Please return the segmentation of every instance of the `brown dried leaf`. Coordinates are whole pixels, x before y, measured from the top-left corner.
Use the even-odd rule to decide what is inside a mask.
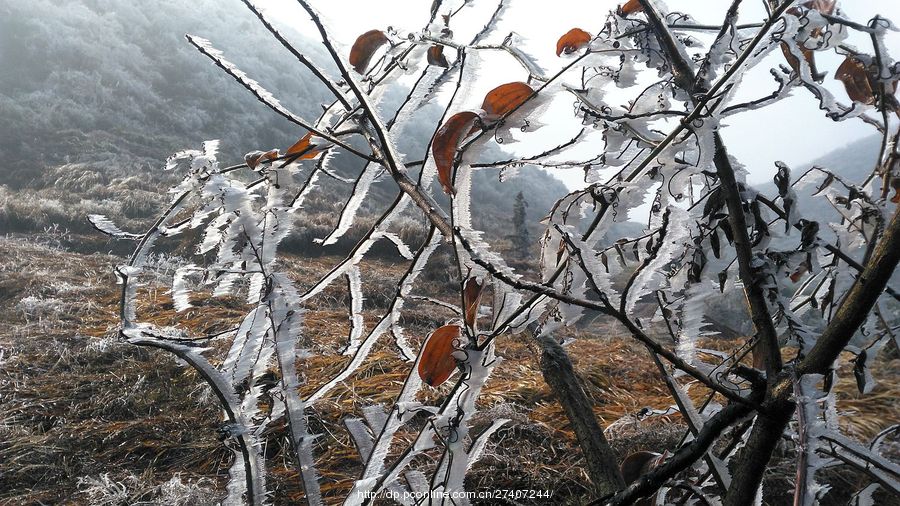
[[[447,60],[443,53],[443,46],[435,44],[430,47],[427,52],[427,60],[430,65],[438,66],[445,68],[450,67]]]
[[[312,132],[308,132],[286,151],[285,156],[294,155],[289,159],[292,161],[299,159],[304,160],[316,158],[323,151],[316,149],[316,145],[311,143],[312,136]]]
[[[805,264],[800,264],[796,270],[789,275],[789,277],[792,282],[797,283],[808,270]]]
[[[262,151],[254,151],[246,154],[244,158],[246,164],[251,170],[255,170],[260,163],[264,161],[277,159],[280,155],[279,151],[276,149],[264,152]]]
[[[849,54],[838,68],[834,77],[842,82],[850,99],[863,104],[870,105],[875,104],[875,97],[865,63]]]
[[[580,49],[589,43],[592,37],[591,34],[579,28],[573,28],[558,39],[556,47],[556,55],[559,56],[563,54],[570,54]]]
[[[476,320],[479,307],[484,288],[484,284],[480,282],[474,277],[469,277],[464,284],[463,298],[465,309],[465,321],[470,327],[474,327]]]
[[[566,243],[564,239],[560,239],[559,244],[557,249],[556,260],[556,265],[558,265],[561,261],[565,252],[566,252]]]
[[[432,143],[432,152],[438,172],[438,179],[447,194],[456,194],[452,184],[451,174],[458,144],[474,129],[475,122],[479,120],[479,116],[475,113],[470,111],[463,111],[452,116],[437,130]]]
[[[532,88],[527,84],[523,82],[511,82],[497,87],[487,93],[483,102],[482,108],[486,113],[486,118],[491,119],[498,118],[510,112],[518,107],[531,97],[534,92]]]
[[[374,53],[383,45],[389,41],[385,33],[380,30],[375,29],[364,33],[358,37],[351,48],[349,60],[355,71],[363,75]]]
[[[819,12],[828,15],[832,15],[836,6],[836,0],[810,0],[803,3],[802,6]]]
[[[786,59],[790,66],[797,75],[800,75],[800,61],[791,51],[789,47],[786,43],[781,43],[781,49]],[[811,75],[814,79],[818,79],[818,73],[815,60],[815,54],[813,50],[801,46],[800,50],[809,66]]]
[[[460,334],[460,327],[456,325],[445,325],[434,331],[425,342],[418,365],[418,374],[425,383],[432,387],[437,387],[446,381],[457,367],[457,362],[453,356]]]
[[[619,6],[617,13],[623,17],[639,12],[643,12],[643,7],[638,0],[630,0],[623,5]]]
[[[645,451],[639,451],[630,454],[624,459],[620,466],[621,473],[626,484],[632,483],[659,465],[661,454],[655,452]]]

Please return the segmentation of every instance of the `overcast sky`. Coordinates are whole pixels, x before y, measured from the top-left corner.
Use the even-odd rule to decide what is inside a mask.
[[[837,123],[825,118],[809,93],[797,89],[793,96],[771,107],[730,118],[723,132],[730,152],[749,169],[751,183],[769,179],[774,171],[773,161],[777,159],[792,165],[803,163],[860,138],[875,134],[875,129],[856,119]],[[550,2],[515,0],[502,19],[494,36],[498,41],[512,30],[525,37],[524,47],[550,74],[565,63],[554,54],[556,40],[563,33],[576,26],[595,34],[602,25],[607,12],[619,3],[606,0],[554,0]],[[348,47],[358,35],[370,29],[391,26],[413,31],[421,30],[428,18],[430,0],[381,0],[377,2],[331,0],[327,2],[313,2],[324,16],[335,37]],[[838,3],[848,19],[864,22],[878,13],[900,24],[900,0],[853,0]],[[668,9],[690,12],[700,23],[719,23],[731,1],[669,0]],[[269,14],[313,37],[311,24],[294,0],[259,0]],[[525,74],[508,60],[502,62],[503,54],[497,53],[481,75],[487,89],[507,81],[524,79]],[[746,98],[766,95],[776,88],[766,66],[746,76],[741,83],[740,96]],[[842,102],[849,103],[841,84],[833,78],[833,71],[840,63],[840,57],[830,53],[817,53],[818,69],[830,71],[824,83]],[[497,3],[493,1],[475,0],[475,6],[461,12],[460,20],[469,19],[476,30]],[[764,14],[761,1],[748,1],[743,4],[740,22],[748,23],[762,21]],[[545,136],[562,139],[578,125],[573,120],[553,123],[540,132]],[[885,41],[895,57],[900,58],[900,33],[890,33]],[[556,172],[570,187],[578,186],[582,175],[580,169],[567,173]],[[863,49],[871,47],[867,37],[853,34],[847,42]],[[768,59],[772,66],[783,63],[783,56],[778,51]],[[453,25],[458,33],[461,25]],[[466,40],[460,32],[459,40]]]

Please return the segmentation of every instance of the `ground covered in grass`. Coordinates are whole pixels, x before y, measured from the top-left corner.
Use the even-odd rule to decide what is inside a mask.
[[[70,253],[51,241],[8,237],[0,240],[0,356],[0,504],[215,504],[223,495],[231,454],[217,437],[222,420],[213,397],[194,372],[166,354],[121,343],[116,337],[118,295],[112,268],[123,259],[112,255]],[[519,335],[499,340],[497,354],[503,358],[480,401],[481,412],[475,419],[476,431],[500,417],[513,420],[494,435],[486,453],[467,479],[468,489],[550,490],[555,503],[579,503],[589,498],[583,461],[565,416],[541,377],[538,346]],[[685,430],[677,414],[641,419],[642,409],[666,409],[673,403],[645,350],[607,322],[596,320],[562,337],[573,338],[567,346],[600,418],[619,457],[640,449],[660,451],[675,448]],[[400,388],[409,367],[390,344],[380,344],[357,373],[311,408],[311,429],[320,434],[315,447],[323,491],[329,503],[339,502],[363,467],[341,420],[370,404],[389,404]],[[300,364],[306,395],[342,367],[348,357],[335,353],[345,343],[347,328],[347,300],[340,286],[319,296],[305,316],[305,335],[317,353]],[[854,416],[844,417],[848,432],[863,439],[900,420],[898,367],[900,360],[881,359],[876,368],[890,372],[869,396],[861,397],[850,380],[838,385],[839,409]],[[242,314],[242,301],[212,298],[176,316],[167,293],[160,290],[144,293],[145,309],[153,309],[157,324],[181,324],[192,331],[208,333],[227,329],[224,322]],[[284,427],[274,427],[267,439],[271,488],[276,505],[302,502],[302,490],[286,450]],[[372,321],[392,294],[402,266],[387,258],[367,261],[363,271],[374,291],[365,293]],[[430,304],[412,305],[404,323],[413,345],[447,317]],[[337,259],[288,257],[283,266],[300,283],[310,283]],[[791,449],[787,447],[768,478],[773,491],[791,487]],[[426,273],[435,292],[453,289],[448,275],[434,272]],[[837,475],[831,478],[853,488],[864,481],[860,475]],[[152,265],[161,280],[171,274],[168,261],[163,257]],[[780,504],[790,500],[773,493],[766,502]],[[698,386],[690,394],[700,400],[706,395]],[[439,389],[430,393],[436,399],[446,392]]]

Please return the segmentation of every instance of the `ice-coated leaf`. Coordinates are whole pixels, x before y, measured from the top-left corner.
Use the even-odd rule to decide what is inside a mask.
[[[432,65],[444,68],[448,68],[449,64],[446,58],[443,53],[443,46],[436,44],[429,47],[427,54],[427,60],[430,65]]]
[[[432,143],[432,154],[437,167],[439,180],[445,192],[451,195],[455,193],[452,182],[452,171],[458,145],[473,129],[480,116],[474,112],[464,111],[453,115],[437,130]]]
[[[379,433],[387,422],[387,414],[383,405],[381,404],[372,404],[374,405],[369,405],[362,408],[363,415],[367,423],[374,433]]]
[[[491,425],[475,438],[469,451],[469,461],[467,466],[467,470],[471,468],[481,457],[489,439],[492,435],[504,425],[510,421],[509,419],[498,418],[493,421]]]
[[[640,0],[628,0],[625,4],[618,6],[617,13],[621,16],[625,17],[635,13],[643,11],[643,7],[639,1]]]
[[[488,92],[485,97],[481,107],[485,112],[485,121],[492,121],[509,113],[518,108],[534,94],[534,90],[527,84],[523,82],[511,82],[499,86]]]
[[[166,159],[166,163],[165,170],[173,170],[178,167],[180,160],[190,159],[195,156],[199,156],[203,153],[198,150],[183,150],[175,153],[171,155]]]
[[[863,349],[857,355],[854,361],[854,366],[853,370],[859,392],[862,394],[869,394],[874,387],[875,383],[874,378],[868,366],[867,360],[868,356],[867,350]]]
[[[871,483],[855,494],[851,499],[849,503],[850,506],[877,506],[875,502],[874,494],[880,487],[880,483]]]
[[[647,263],[641,266],[629,292],[625,311],[631,313],[639,300],[649,293],[661,287],[666,277],[664,268],[678,255],[682,254],[693,241],[690,235],[691,218],[686,211],[674,206],[669,206],[665,214],[664,225],[657,240],[657,247],[653,250],[654,256],[647,259]]]
[[[88,219],[92,226],[101,232],[117,238],[137,240],[143,237],[144,235],[125,232],[120,229],[109,219],[106,216],[97,214],[88,214]]]
[[[351,49],[349,56],[349,62],[356,72],[364,75],[371,59],[378,49],[389,42],[388,38],[382,30],[373,29],[362,34],[356,39]]]
[[[373,446],[373,439],[366,426],[360,418],[345,418],[343,422],[348,431],[355,446],[362,462],[366,462],[369,458],[371,454]]]
[[[871,105],[875,103],[875,95],[873,91],[867,69],[865,64],[857,58],[852,55],[848,55],[835,72],[835,78],[841,81],[844,85],[846,91],[851,100],[862,104]]]
[[[454,353],[457,349],[461,331],[459,325],[446,325],[434,331],[425,342],[417,369],[420,377],[425,383],[432,387],[436,387],[445,382],[456,369],[457,362]]]
[[[587,45],[591,40],[591,34],[579,28],[572,28],[558,39],[556,46],[556,55],[558,56],[571,54]]]
[[[701,330],[708,325],[705,319],[707,301],[716,291],[711,288],[710,282],[703,281],[689,287],[686,291],[681,309],[680,328],[677,334],[676,345],[676,352],[678,356],[692,365],[696,358],[697,340],[709,333]]]

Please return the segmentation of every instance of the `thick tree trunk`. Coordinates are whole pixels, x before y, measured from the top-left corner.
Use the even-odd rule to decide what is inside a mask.
[[[794,403],[789,400],[784,400],[775,405],[767,405],[774,413],[770,416],[758,415],[756,419],[746,444],[740,451],[735,459],[739,464],[733,474],[734,478],[723,502],[723,506],[741,506],[754,504],[755,499],[761,482],[772,455],[784,432],[785,428],[792,417],[794,409]]]
[[[552,336],[538,334],[537,339],[542,348],[541,369],[545,380],[562,406],[572,426],[585,459],[595,493],[602,497],[613,494],[625,487],[616,458],[604,435],[603,430],[592,411],[593,404],[583,389],[566,351]]]

